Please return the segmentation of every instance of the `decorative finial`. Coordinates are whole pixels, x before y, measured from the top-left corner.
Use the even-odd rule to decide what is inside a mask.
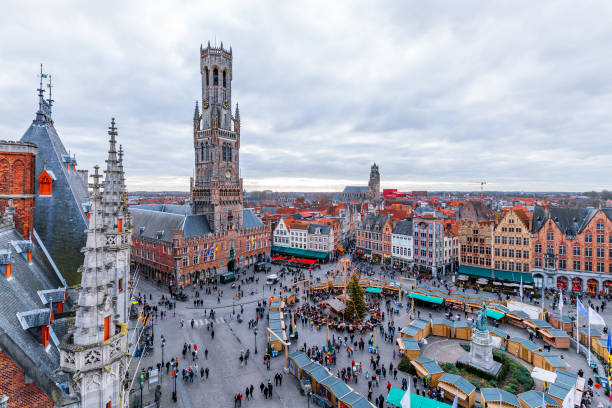
[[[194,122],[199,120],[200,116],[199,111],[199,107],[198,102],[196,99],[194,114]]]
[[[240,122],[240,116],[239,105],[237,102],[236,105],[235,120],[238,122]]]
[[[95,164],[94,169],[94,173],[91,177],[95,180],[91,186],[93,189],[94,196],[98,196],[99,194],[99,190],[100,184],[99,180],[102,176],[99,172],[99,166]]]
[[[52,98],[52,77],[49,73],[49,81],[47,85],[47,86],[49,89],[49,97],[47,100],[48,103],[50,108],[52,107],[54,101]]]

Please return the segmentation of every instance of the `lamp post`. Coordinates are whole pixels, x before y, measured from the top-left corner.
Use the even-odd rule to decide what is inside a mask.
[[[139,380],[140,386],[140,408],[143,408],[143,404],[142,400],[143,396],[144,378],[144,372],[141,371],[140,374],[140,382]]]
[[[235,314],[235,295],[232,300],[232,314]]]
[[[256,354],[258,353],[257,348],[257,344],[256,339],[258,332],[256,327],[254,330],[254,353]]]
[[[172,393],[172,400],[175,402],[177,402],[176,389],[176,372],[173,368],[172,373],[173,382]]]

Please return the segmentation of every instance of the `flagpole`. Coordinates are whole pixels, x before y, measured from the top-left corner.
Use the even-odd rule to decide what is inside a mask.
[[[588,361],[589,365],[591,364],[591,360],[590,343],[591,330],[590,319],[590,314],[589,312],[588,321],[588,342],[587,346],[588,352]]]
[[[579,356],[579,322],[578,303],[579,299],[576,299],[576,333],[577,349],[577,353]]]

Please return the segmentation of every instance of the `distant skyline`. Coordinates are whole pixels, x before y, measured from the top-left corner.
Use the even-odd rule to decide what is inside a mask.
[[[200,100],[199,47],[209,42],[233,49],[233,102],[241,104],[241,171],[246,190],[305,191],[341,191],[345,185],[367,185],[370,166],[375,161],[381,169],[381,189],[478,191],[483,179],[489,191],[569,191],[612,190],[612,79],[611,75],[612,3],[599,1],[578,4],[569,1],[509,2],[466,1],[402,2],[385,1],[293,2],[108,2],[98,3],[69,1],[38,3],[5,1],[0,21],[2,68],[0,72],[0,139],[19,140],[31,122],[36,112],[39,63],[54,78],[54,123],[68,150],[77,155],[78,167],[91,170],[94,164],[104,164],[108,143],[107,127],[112,116],[116,117],[120,143],[124,145],[127,183],[130,190],[188,190],[193,168],[192,119],[195,100]]]

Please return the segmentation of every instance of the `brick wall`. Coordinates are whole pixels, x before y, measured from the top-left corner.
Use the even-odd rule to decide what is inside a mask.
[[[15,222],[17,230],[21,233],[24,238],[28,239],[34,223],[34,197],[36,148],[31,144],[27,143],[5,142],[0,142],[0,211],[4,211],[6,207],[11,199],[16,210],[15,215]]]
[[[8,355],[0,351],[0,385],[0,393],[9,397],[8,404],[8,408],[53,408],[54,405],[50,398],[34,383],[25,384],[25,376],[22,370],[12,361]]]

